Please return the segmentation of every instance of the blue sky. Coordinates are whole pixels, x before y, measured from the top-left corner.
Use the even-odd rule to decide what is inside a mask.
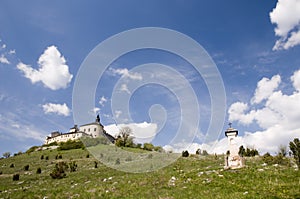
[[[221,153],[227,147],[223,132],[227,127],[228,121],[232,121],[234,127],[240,130],[240,143],[248,146],[257,148],[262,152],[276,152],[279,145],[287,145],[288,141],[300,135],[300,125],[296,123],[300,120],[299,102],[299,74],[300,66],[299,53],[300,35],[299,31],[300,23],[299,0],[285,0],[245,1],[235,0],[219,1],[215,0],[205,1],[154,1],[54,1],[48,2],[32,1],[28,2],[18,1],[1,1],[0,8],[0,154],[9,151],[13,152],[24,151],[32,145],[40,145],[49,133],[57,130],[65,132],[74,125],[72,99],[74,84],[80,67],[88,55],[97,45],[113,35],[131,29],[145,27],[158,27],[171,29],[183,33],[198,42],[208,53],[215,63],[223,79],[226,95],[226,115],[220,136],[213,148],[201,140],[207,131],[211,115],[211,99],[206,85],[201,75],[195,73],[195,69],[183,59],[171,53],[159,50],[149,49],[134,51],[120,57],[111,64],[100,80],[95,95],[95,110],[100,112],[101,119],[108,131],[117,131],[114,125],[120,112],[112,111],[111,105],[112,89],[121,77],[133,81],[139,81],[144,78],[140,73],[129,71],[139,65],[149,63],[159,63],[171,66],[182,74],[190,83],[198,98],[200,121],[196,138],[190,148],[191,152],[200,147]],[[133,120],[131,124],[137,135],[140,131],[151,132],[158,128],[148,115],[149,108],[154,104],[160,104],[165,107],[168,118],[166,124],[161,132],[151,139],[157,145],[168,145],[178,127],[180,113],[175,95],[159,85],[147,85],[133,93],[129,105]],[[181,144],[170,146],[173,150],[181,150]],[[92,110],[88,110],[92,119],[95,115]]]

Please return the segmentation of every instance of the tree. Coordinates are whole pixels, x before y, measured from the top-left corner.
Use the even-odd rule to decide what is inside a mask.
[[[291,150],[295,160],[298,167],[299,169],[300,167],[300,142],[298,138],[295,138],[294,140],[289,143],[290,150]]]
[[[189,152],[186,150],[184,151],[182,151],[182,157],[188,157],[189,156]]]
[[[279,149],[278,155],[282,155],[284,158],[287,154],[287,150],[286,146],[282,145],[281,146],[280,144]]]
[[[154,145],[151,143],[144,143],[143,147],[145,149],[143,150],[153,151],[154,149]]]
[[[8,158],[10,157],[11,153],[9,152],[5,152],[4,154],[3,152],[3,157]]]
[[[129,127],[122,127],[120,130],[116,140],[115,145],[121,147],[132,147],[134,143],[133,142],[133,137],[131,136],[132,132],[132,129]]]
[[[242,144],[239,148],[239,150],[238,154],[242,157],[244,157],[246,152],[244,147],[243,146]]]

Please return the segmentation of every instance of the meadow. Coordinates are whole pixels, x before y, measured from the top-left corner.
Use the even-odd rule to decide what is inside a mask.
[[[224,162],[224,155],[210,155],[206,156],[192,155],[188,157],[182,157],[168,166],[154,171],[143,173],[131,173],[125,172],[108,167],[96,159],[85,149],[76,149],[63,151],[53,150],[36,151],[29,153],[25,153],[0,160],[0,198],[103,198],[158,198],[162,199],[181,198],[296,198],[300,198],[300,172],[294,166],[292,158],[287,158],[290,164],[284,165],[268,165],[264,164],[262,157],[250,157],[246,159],[246,167],[236,170],[223,170]],[[70,169],[66,170],[66,177],[59,179],[53,179],[50,175],[57,163],[63,161],[67,163],[75,162],[77,166],[75,172],[70,172]],[[130,164],[131,160],[126,160],[125,156],[124,159],[119,159],[118,165],[123,165]],[[20,174],[19,180],[13,181],[13,174]],[[147,161],[157,161],[154,156]],[[35,173],[39,167],[41,170],[41,174]],[[112,162],[117,163],[113,156],[111,156]],[[28,171],[23,167],[29,165]]]

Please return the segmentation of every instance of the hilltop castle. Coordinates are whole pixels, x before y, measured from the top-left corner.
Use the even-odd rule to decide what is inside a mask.
[[[61,133],[57,131],[51,133],[51,136],[47,136],[45,142],[45,144],[50,144],[54,142],[65,142],[69,140],[77,140],[81,138],[81,137],[85,137],[96,138],[102,136],[106,137],[110,142],[114,143],[115,139],[114,137],[107,133],[104,129],[102,124],[101,124],[99,115],[97,115],[95,122],[94,122],[87,124],[81,125],[78,129],[78,125],[74,125],[74,127],[70,128],[69,132],[65,133]]]

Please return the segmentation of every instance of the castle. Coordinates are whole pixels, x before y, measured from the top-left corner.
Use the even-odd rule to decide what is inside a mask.
[[[96,138],[102,136],[106,137],[110,142],[114,143],[115,139],[114,137],[107,133],[104,129],[102,124],[101,124],[99,115],[97,115],[95,122],[94,122],[87,124],[81,125],[78,129],[78,125],[74,125],[74,127],[70,128],[69,132],[65,133],[61,133],[57,131],[51,133],[51,136],[47,136],[44,144],[50,144],[54,142],[65,142],[69,140],[77,140],[81,138],[82,137],[87,137]]]

